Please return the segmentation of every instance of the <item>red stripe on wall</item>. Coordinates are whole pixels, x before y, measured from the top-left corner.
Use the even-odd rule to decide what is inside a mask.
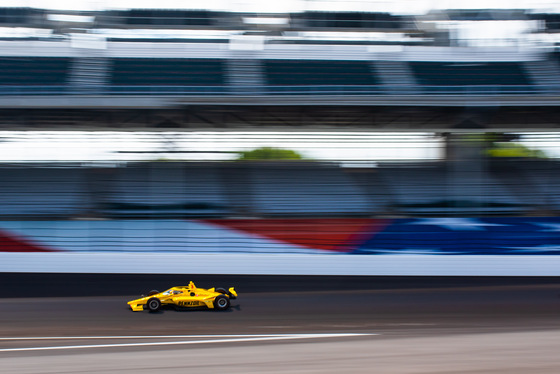
[[[0,252],[55,252],[55,250],[48,249],[31,243],[24,239],[18,238],[5,232],[0,231]]]
[[[280,241],[315,249],[319,249],[337,251],[350,251],[357,238],[361,237],[365,230],[369,232],[376,222],[385,220],[365,219],[343,219],[334,218],[330,219],[224,219],[204,220],[206,222],[257,235]]]

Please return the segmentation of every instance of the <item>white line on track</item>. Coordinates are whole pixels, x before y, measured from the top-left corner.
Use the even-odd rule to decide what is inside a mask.
[[[13,348],[0,349],[0,352],[34,351],[49,350],[84,349],[122,347],[151,346],[178,345],[243,342],[306,339],[346,337],[371,336],[379,334],[345,333],[336,333],[324,334],[291,334],[269,335],[189,335],[167,336],[146,336],[134,337],[130,336],[88,337],[37,337],[33,339],[40,340],[79,339],[102,339],[151,338],[215,338],[217,337],[221,339],[158,342],[129,343],[109,344],[81,345],[35,347]],[[30,340],[34,338],[1,338],[1,340]]]
[[[233,334],[221,335],[218,334],[214,335],[149,335],[129,336],[125,335],[119,336],[51,336],[29,337],[0,337],[0,341],[11,340],[73,340],[96,339],[151,339],[184,338],[241,338],[264,337],[278,337],[300,335],[318,335],[316,334],[237,334],[239,335]]]

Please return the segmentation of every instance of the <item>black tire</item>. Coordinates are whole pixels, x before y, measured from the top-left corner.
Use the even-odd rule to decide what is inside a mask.
[[[230,301],[228,297],[224,295],[219,295],[215,298],[214,303],[214,307],[215,309],[220,311],[227,310],[230,306]]]
[[[223,294],[229,296],[230,301],[231,300],[236,299],[236,298],[232,293],[227,290],[223,288],[216,288],[215,291]]]
[[[156,312],[160,310],[161,306],[161,301],[157,298],[150,298],[147,302],[147,307],[150,312]]]
[[[151,296],[159,293],[159,291],[157,290],[151,290],[147,295],[147,296]]]

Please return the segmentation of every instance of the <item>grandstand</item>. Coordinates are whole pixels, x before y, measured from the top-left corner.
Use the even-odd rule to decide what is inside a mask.
[[[110,170],[104,174],[105,179],[97,181],[97,187],[103,192],[101,200],[97,202],[101,208],[100,213],[112,217],[176,217],[225,215],[229,213],[226,198],[223,191],[226,187],[221,184],[217,168],[206,165],[188,165],[172,163],[130,165],[116,171]]]
[[[62,86],[66,85],[68,72],[70,67],[70,58],[19,57],[7,57],[0,60],[0,82],[2,82],[2,86],[9,86],[24,87],[31,86],[31,88],[38,86]]]
[[[112,68],[110,72],[109,84],[114,93],[118,93],[122,87],[127,92],[134,92],[134,88],[138,87],[140,93],[153,92],[157,93],[158,88],[169,87],[172,91],[172,87],[180,87],[184,89],[192,88],[196,91],[196,87],[206,88],[216,86],[225,86],[225,64],[223,60],[205,59],[187,59],[169,58],[165,59],[151,58],[115,58],[110,61]]]
[[[0,65],[4,67],[0,81],[0,109],[6,114],[0,117],[0,123],[49,127],[49,123],[66,123],[68,117],[82,116],[90,128],[121,127],[130,123],[119,118],[139,118],[133,127],[161,128],[160,113],[178,112],[184,120],[171,123],[172,128],[221,127],[253,126],[282,127],[301,117],[299,112],[313,110],[319,113],[338,109],[341,126],[347,128],[349,122],[356,128],[386,129],[389,122],[392,128],[442,130],[460,123],[467,100],[470,108],[493,107],[504,116],[521,107],[526,108],[506,125],[492,121],[499,116],[486,117],[485,128],[502,131],[523,128],[528,121],[545,121],[533,124],[535,129],[557,128],[556,115],[544,117],[557,106],[560,83],[560,62],[554,54],[539,49],[515,51],[504,47],[495,50],[406,46],[398,55],[383,46],[371,50],[363,46],[315,44],[302,49],[296,44],[270,44],[260,50],[246,51],[231,49],[229,44],[213,43],[126,41],[102,41],[103,49],[73,47],[73,41],[20,41],[1,41]],[[427,115],[430,120],[417,116],[418,111],[441,112],[443,107],[445,114]],[[455,116],[451,123],[439,124],[436,119],[449,114]],[[398,110],[399,123],[386,118]],[[356,113],[369,112],[368,118]],[[329,117],[312,122],[320,124]]]
[[[253,211],[258,214],[268,216],[272,215],[277,216],[281,215],[292,216],[296,215],[321,216],[367,216],[383,208],[379,206],[375,210],[372,204],[363,193],[340,168],[331,166],[312,163],[288,163],[267,165],[260,164],[252,165],[250,170],[251,178],[249,186],[252,191]]]
[[[470,171],[456,174],[448,165],[409,165],[381,167],[378,172],[380,180],[389,192],[390,205],[392,210],[401,214],[418,215],[449,215],[460,214],[464,215],[475,214],[522,214],[529,210],[536,210],[536,207],[524,206],[524,201],[520,199],[511,191],[508,184],[497,180],[494,174],[485,171]]]
[[[7,27],[40,28],[48,33],[0,37],[0,125],[3,129],[172,130],[178,131],[239,129],[289,131],[295,129],[427,132],[440,134],[493,132],[558,131],[560,123],[556,108],[560,105],[560,61],[555,41],[544,44],[540,40],[555,40],[555,14],[531,13],[525,10],[441,11],[415,17],[383,12],[339,12],[310,10],[283,14],[271,14],[194,10],[139,9],[64,13],[81,18],[78,23],[57,20],[52,11],[28,8],[0,8],[0,24]],[[515,215],[558,210],[556,160],[526,160],[501,164],[480,155],[468,159],[475,167],[470,170],[448,155],[468,152],[451,148],[477,148],[449,141],[447,157],[427,164],[380,162],[376,167],[352,169],[317,161],[278,163],[180,163],[170,162],[118,165],[113,168],[5,165],[2,169],[2,217],[45,218],[59,217],[140,218],[249,216],[254,217],[377,217],[389,215]],[[531,33],[536,42],[528,46],[463,47],[454,39],[451,31],[433,26],[448,21],[492,21],[541,22]],[[511,164],[519,168],[519,173],[509,172]],[[529,185],[538,193],[527,193]]]
[[[520,63],[512,62],[453,62],[449,63],[435,62],[424,62],[412,61],[410,66],[416,78],[424,89],[428,91],[444,92],[448,91],[451,87],[464,87],[467,94],[472,87],[476,88],[483,86],[486,90],[493,91],[497,94],[511,90],[512,92],[524,90],[528,92],[533,89],[535,83],[530,80],[529,75]]]
[[[91,203],[87,180],[85,179],[86,171],[82,169],[72,169],[51,167],[31,169],[26,168],[2,167],[0,173],[2,180],[0,184],[0,214],[5,218],[31,217],[64,218],[86,216],[87,210],[91,208]]]
[[[335,164],[305,161],[279,162],[214,162],[210,163],[178,162],[139,163],[115,168],[67,166],[59,168],[35,166],[5,166],[0,169],[3,181],[0,187],[1,204],[0,217],[4,219],[23,218],[27,219],[64,218],[108,218],[267,217],[356,217],[468,215],[502,215],[511,216],[560,211],[560,181],[557,177],[558,162],[550,160],[494,160],[486,170],[458,173],[452,170],[450,164],[440,162],[396,164],[388,161],[372,168],[344,168]]]

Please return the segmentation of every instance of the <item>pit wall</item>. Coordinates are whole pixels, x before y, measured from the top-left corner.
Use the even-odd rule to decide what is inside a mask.
[[[7,221],[0,221],[0,272],[107,273],[312,275],[360,275],[507,276],[560,276],[560,217],[509,217],[505,218],[427,218],[405,219],[256,219],[191,220]]]

